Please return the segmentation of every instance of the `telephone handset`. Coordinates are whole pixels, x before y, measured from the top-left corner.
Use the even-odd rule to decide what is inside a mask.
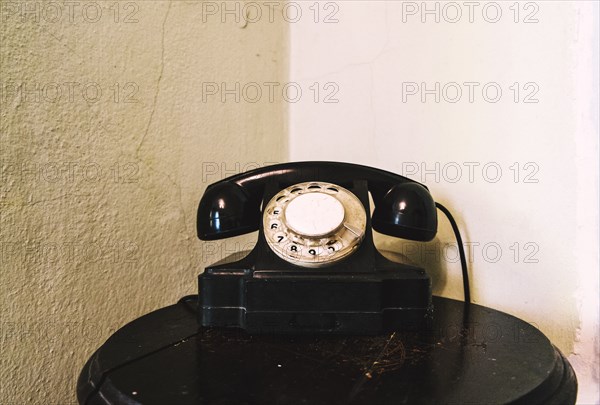
[[[249,254],[240,260],[231,257],[208,267],[199,277],[199,323],[204,326],[225,327],[241,327],[252,333],[339,333],[374,334],[392,330],[411,329],[421,326],[431,313],[431,284],[429,276],[422,268],[390,261],[378,252],[373,243],[371,228],[383,234],[411,240],[426,241],[433,239],[437,230],[436,204],[425,186],[407,178],[385,171],[365,166],[332,162],[299,162],[269,166],[226,178],[209,186],[199,204],[197,222],[198,237],[203,240],[215,240],[259,231],[257,244]],[[375,205],[371,218],[369,206],[369,192]]]

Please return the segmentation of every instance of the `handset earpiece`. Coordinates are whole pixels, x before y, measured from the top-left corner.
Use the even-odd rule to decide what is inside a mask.
[[[437,213],[435,203],[427,189],[419,183],[411,182],[406,182],[394,186],[381,198],[376,201],[375,208],[372,218],[373,229],[384,234],[410,240],[423,241],[430,241],[435,237],[437,230]]]
[[[261,217],[260,208],[260,199],[238,184],[226,181],[213,184],[207,188],[199,204],[197,218],[197,229],[198,237],[202,240],[214,240],[241,235],[258,230]]]

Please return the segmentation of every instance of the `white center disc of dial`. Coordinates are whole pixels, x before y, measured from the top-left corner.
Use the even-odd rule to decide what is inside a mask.
[[[311,237],[326,235],[332,233],[340,227],[344,219],[345,211],[342,203],[330,195],[317,192],[312,192],[300,195],[292,200],[285,208],[285,217],[287,225],[299,234]]]

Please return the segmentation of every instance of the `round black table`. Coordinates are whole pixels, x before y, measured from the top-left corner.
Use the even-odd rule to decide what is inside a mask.
[[[199,328],[196,320],[195,297],[186,297],[178,303],[145,315],[120,329],[99,348],[84,366],[78,381],[77,393],[80,404],[388,404],[575,404],[577,389],[576,377],[569,363],[541,332],[529,324],[510,315],[484,307],[434,296],[434,317],[431,324],[417,332],[397,332],[382,336],[322,336],[248,335],[243,330]]]

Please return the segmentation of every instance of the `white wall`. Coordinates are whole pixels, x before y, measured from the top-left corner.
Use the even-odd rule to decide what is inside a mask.
[[[436,199],[450,208],[457,218],[465,240],[475,244],[470,269],[474,302],[514,314],[537,325],[574,362],[580,383],[579,403],[598,401],[598,76],[598,5],[593,2],[550,2],[510,3],[477,2],[471,10],[465,3],[359,2],[304,4],[302,20],[291,24],[291,80],[306,92],[304,97],[290,107],[290,160],[338,160],[370,165],[406,175],[427,184]],[[460,266],[454,259],[456,251],[445,245],[454,242],[448,223],[441,219],[439,236],[428,245],[408,244],[389,238],[378,238],[381,246],[404,251],[431,271],[436,295],[461,298]],[[439,100],[431,93],[421,100],[423,82],[428,90],[440,83]],[[496,101],[496,88],[503,92]],[[434,14],[422,13],[424,6]],[[469,88],[475,89],[470,101]],[[440,12],[436,23],[435,7]]]

